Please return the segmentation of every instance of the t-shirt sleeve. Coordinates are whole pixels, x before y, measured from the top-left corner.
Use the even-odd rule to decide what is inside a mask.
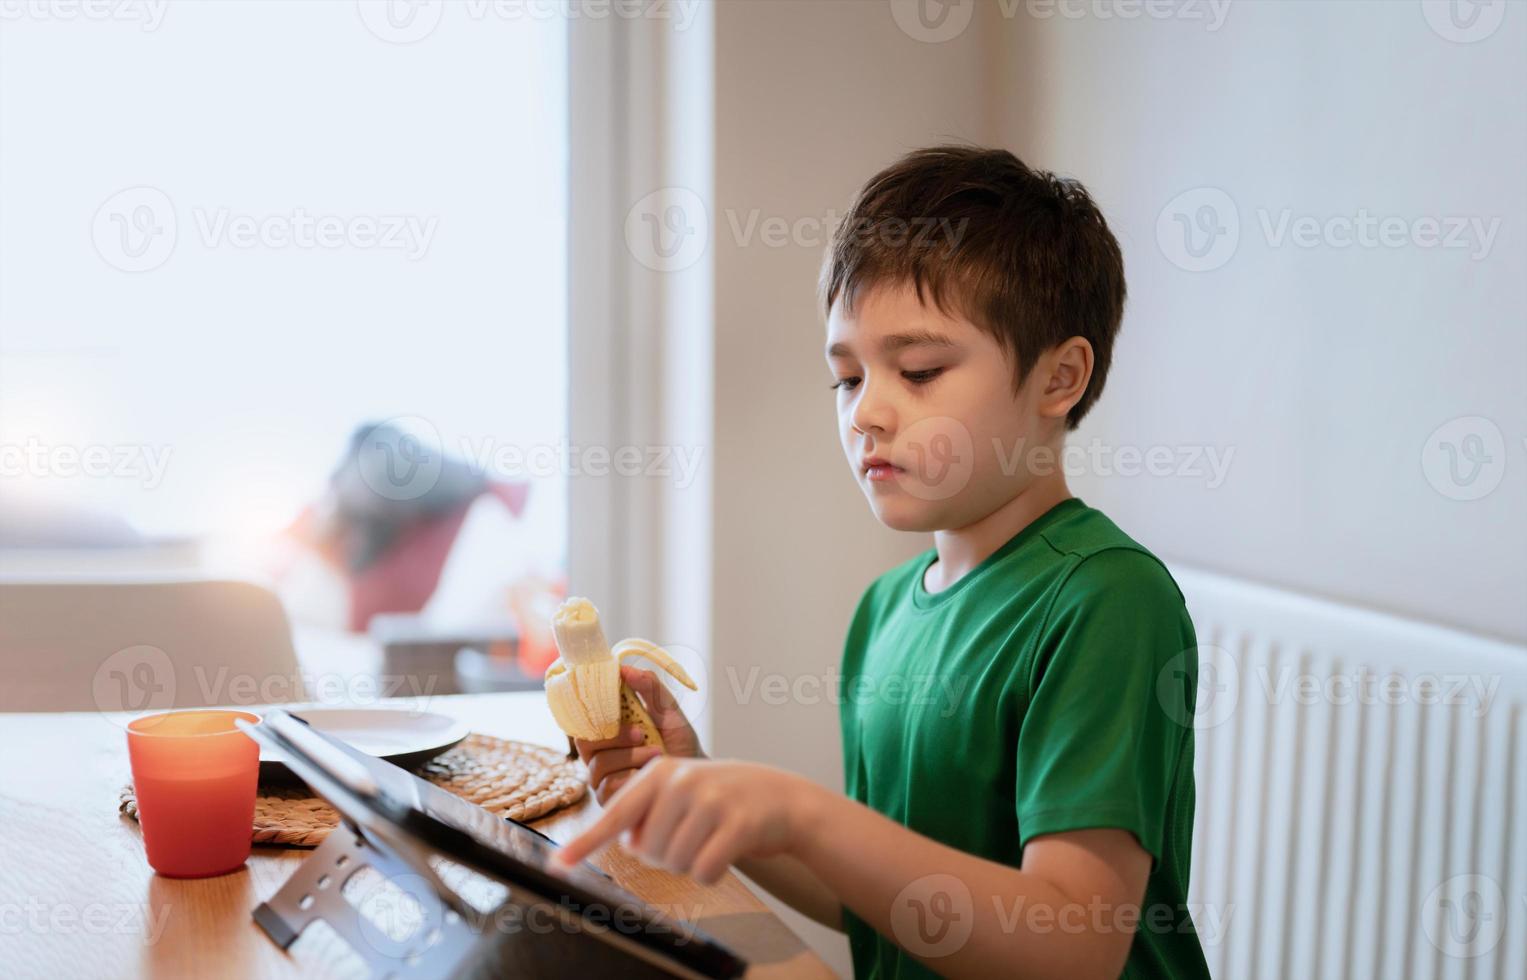
[[[1037,835],[1093,828],[1118,828],[1132,832],[1156,861],[1161,857],[1169,798],[1189,730],[1179,723],[1184,685],[1189,693],[1196,684],[1196,641],[1179,591],[1167,572],[1151,555],[1117,548],[1085,558],[1062,585],[1034,649],[1028,702],[1019,727],[1015,803],[1021,846]]]

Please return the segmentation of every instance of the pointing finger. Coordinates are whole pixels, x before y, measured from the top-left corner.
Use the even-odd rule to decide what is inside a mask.
[[[618,836],[621,832],[638,824],[647,812],[656,796],[661,780],[655,776],[661,771],[657,766],[649,766],[643,770],[616,796],[612,805],[586,830],[556,852],[556,858],[566,866],[573,866],[589,854]]]

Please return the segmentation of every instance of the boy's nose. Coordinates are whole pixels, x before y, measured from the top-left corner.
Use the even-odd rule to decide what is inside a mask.
[[[859,433],[884,435],[890,432],[893,426],[894,414],[884,400],[876,398],[872,393],[866,392],[854,407],[851,418],[852,427]]]
[[[889,433],[890,427],[886,425],[879,415],[868,412],[855,411],[848,423],[861,435],[876,435],[883,437]]]

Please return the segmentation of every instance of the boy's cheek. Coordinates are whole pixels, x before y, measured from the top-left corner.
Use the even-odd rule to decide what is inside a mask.
[[[896,437],[897,461],[905,468],[897,475],[896,484],[907,494],[930,504],[953,500],[969,487],[980,469],[976,455],[977,438],[970,425],[959,418],[948,415],[933,415],[913,421]]]

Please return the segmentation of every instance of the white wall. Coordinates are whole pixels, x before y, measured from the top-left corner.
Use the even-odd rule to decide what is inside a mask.
[[[826,233],[817,226],[844,210],[862,181],[910,147],[948,138],[979,139],[983,134],[983,60],[975,35],[941,46],[921,45],[899,30],[884,3],[732,2],[715,4],[715,203],[711,214],[715,269],[714,628],[711,702],[715,751],[785,766],[835,788],[843,786],[837,710],[830,698],[848,620],[863,588],[879,573],[928,544],[927,539],[888,532],[872,518],[839,448],[815,289]],[[759,695],[737,697],[754,670],[803,685],[802,696],[775,705]],[[844,973],[852,969],[843,940],[787,916]],[[781,245],[762,234],[769,218],[799,226]]]
[[[899,31],[881,3],[742,2],[716,5],[716,198],[713,216],[716,279],[715,482],[716,669],[739,671],[739,684],[753,665],[791,677],[835,671],[853,604],[873,576],[927,545],[928,539],[887,531],[872,518],[838,445],[816,284],[828,229],[803,224],[781,244],[763,234],[770,219],[827,225],[869,175],[909,148],[944,138],[979,138],[982,129],[983,63],[974,37],[944,48],[919,45]],[[836,710],[831,704],[775,706],[731,697],[716,718],[719,748],[802,762],[802,770],[827,783],[839,782]]]
[[[1038,19],[1025,9],[1001,24],[999,139],[1030,162],[1081,177],[1102,203],[1125,252],[1131,297],[1106,394],[1072,444],[1233,448],[1223,485],[1198,476],[1087,476],[1072,486],[1164,557],[1518,641],[1527,639],[1527,248],[1527,6],[1511,2],[1492,34],[1467,44],[1444,38],[1419,2],[1280,3],[1236,0],[1218,30],[1189,20]],[[1422,231],[1417,219],[1463,216],[1499,226],[1490,248],[1384,247],[1272,244],[1262,216],[1276,228],[1284,209],[1298,216],[1398,216]],[[1158,218],[1178,194],[1204,186],[1224,190],[1240,220],[1238,244],[1218,269],[1185,272],[1178,225],[1158,241]],[[1492,437],[1492,424],[1502,440],[1470,484],[1452,480],[1439,438]],[[1431,437],[1439,426],[1464,415],[1488,419]],[[1483,489],[1504,473],[1497,488],[1478,500],[1454,499]],[[1476,32],[1491,26],[1491,8],[1481,7]]]

